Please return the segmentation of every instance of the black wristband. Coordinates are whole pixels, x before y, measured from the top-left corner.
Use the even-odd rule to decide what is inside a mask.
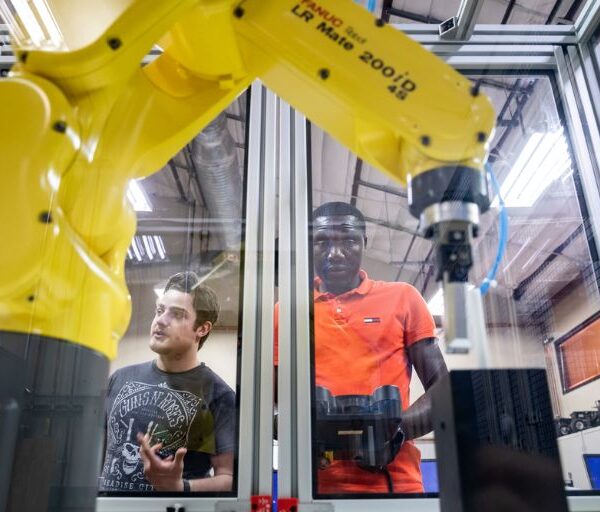
[[[191,492],[191,488],[189,480],[185,479],[182,479],[183,485],[183,491],[184,493],[188,493]]]

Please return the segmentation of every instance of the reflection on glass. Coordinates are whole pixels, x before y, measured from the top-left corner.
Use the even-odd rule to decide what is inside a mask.
[[[126,274],[133,305],[132,321],[119,349],[119,355],[112,365],[105,406],[105,449],[99,488],[102,495],[150,494],[154,492],[191,492],[228,494],[235,490],[234,469],[237,450],[237,416],[235,390],[237,382],[240,262],[242,223],[246,98],[243,94],[196,137],[157,174],[130,183],[126,196],[138,219],[137,231],[127,253]]]
[[[600,423],[595,423],[600,387],[596,365],[598,351],[594,343],[579,339],[576,334],[595,322],[600,308],[597,249],[590,230],[589,217],[567,133],[551,79],[545,74],[489,74],[471,77],[491,99],[499,116],[488,159],[501,187],[510,220],[506,254],[483,304],[492,366],[496,368],[545,368],[563,471],[563,480],[570,490],[593,490],[593,463],[585,460],[600,451]],[[313,229],[315,276],[314,325],[315,386],[327,388],[331,395],[371,395],[379,385],[389,384],[386,363],[407,377],[397,385],[402,399],[403,421],[400,427],[413,439],[406,449],[411,452],[413,475],[420,474],[423,485],[394,485],[394,492],[423,492],[437,488],[431,475],[436,455],[434,436],[425,427],[410,434],[404,423],[405,410],[423,402],[429,383],[423,379],[406,340],[437,336],[443,349],[445,342],[441,321],[445,305],[433,269],[434,246],[419,232],[419,222],[409,214],[406,190],[360,160],[314,126],[311,130],[311,154],[312,204],[317,206],[336,201],[353,205],[364,215],[366,242],[351,268],[334,264],[360,241],[352,220],[342,216],[337,223],[317,221]],[[316,494],[390,493],[385,472],[364,470],[364,453],[360,461],[351,461],[325,449],[314,435]],[[370,312],[352,307],[366,298],[360,287],[371,280],[390,287],[402,285],[415,290],[410,307],[420,303],[423,296],[435,322],[434,329],[412,339],[407,316],[402,317],[400,335],[383,318],[395,300],[383,300]],[[498,205],[494,201],[489,213],[483,215],[473,249],[474,262],[469,281],[479,286],[495,260],[498,243]],[[446,354],[442,349],[444,361],[450,370],[477,367],[475,355]],[[382,348],[385,336],[395,337],[397,353],[391,353]],[[315,418],[323,417],[322,393],[317,387]],[[329,480],[327,470],[341,466],[338,480]],[[331,251],[331,263],[323,263],[320,246]],[[363,470],[365,486],[349,484]],[[328,354],[326,362],[336,368],[329,376],[321,360]],[[338,410],[328,399],[329,414]],[[347,277],[358,269],[358,280]],[[352,349],[357,344],[363,352]]]
[[[552,185],[555,180],[564,178],[572,172],[571,160],[563,130],[545,132],[534,132],[529,137],[517,159],[502,184],[500,193],[507,207],[532,207],[548,186]],[[546,169],[544,173],[536,172],[539,168]],[[498,198],[496,197],[492,205],[497,206]]]
[[[231,491],[232,485],[236,416],[234,391],[203,362],[199,363],[197,354],[205,343],[217,321],[220,308],[217,295],[192,272],[182,272],[171,277],[156,304],[155,314],[150,329],[150,348],[158,356],[154,360],[121,368],[113,373],[109,382],[106,404],[107,429],[106,450],[100,483],[100,490],[159,491]]]
[[[317,408],[315,441],[316,445],[315,456],[319,462],[317,473],[317,486],[319,494],[370,493],[423,493],[419,451],[411,440],[429,432],[432,428],[429,397],[427,393],[418,401],[409,406],[409,388],[413,367],[427,391],[447,370],[435,338],[435,324],[425,302],[416,289],[409,284],[372,280],[362,267],[366,238],[366,224],[363,214],[350,204],[342,202],[327,202],[314,211],[312,227],[315,280],[314,303],[314,338],[316,401]]]

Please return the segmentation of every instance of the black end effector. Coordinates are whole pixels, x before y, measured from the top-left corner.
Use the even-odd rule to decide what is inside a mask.
[[[425,209],[435,204],[456,201],[472,203],[477,205],[481,213],[485,213],[489,209],[490,203],[486,174],[476,169],[462,166],[454,166],[452,167],[442,167],[421,173],[410,180],[409,208],[412,215],[418,219]],[[433,234],[429,232],[425,235],[429,237]]]
[[[325,388],[316,386],[316,439],[319,453],[334,452],[334,459],[354,460],[363,467],[381,468],[390,463],[399,451],[404,441],[404,434],[401,428],[401,419],[402,403],[398,387],[391,385],[378,387],[371,395],[342,395],[334,396]]]
[[[448,282],[468,282],[469,271],[473,263],[471,246],[473,238],[473,226],[463,222],[445,222],[433,227],[435,237],[438,242],[436,248],[436,264],[437,269],[436,280],[441,281],[445,275]]]
[[[436,247],[436,280],[463,283],[468,281],[469,270],[472,265],[472,257],[471,242],[478,234],[479,215],[489,209],[490,203],[486,173],[479,170],[458,165],[442,167],[430,170],[415,176],[410,182],[409,204],[411,213],[420,220],[425,237],[434,239]]]

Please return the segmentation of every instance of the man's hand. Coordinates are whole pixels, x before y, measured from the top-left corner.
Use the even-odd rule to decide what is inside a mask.
[[[162,442],[151,446],[149,434],[143,435],[138,432],[137,439],[140,444],[140,453],[144,467],[144,476],[156,491],[162,491],[183,492],[183,482],[182,478],[184,465],[183,460],[187,450],[186,448],[179,448],[175,454],[164,459],[159,456],[158,453],[162,446]]]
[[[403,422],[402,427],[406,435],[406,439],[413,439],[425,435],[433,429],[431,410],[430,387],[448,372],[443,356],[439,348],[436,338],[427,338],[414,343],[407,350],[409,359],[423,385],[426,392],[403,412],[402,418]]]

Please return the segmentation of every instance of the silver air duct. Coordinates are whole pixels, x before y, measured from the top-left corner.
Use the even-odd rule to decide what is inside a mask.
[[[198,172],[203,194],[209,210],[211,217],[220,223],[219,235],[223,243],[223,250],[229,252],[238,252],[240,247],[243,192],[242,181],[235,143],[228,129],[226,116],[223,112],[213,121],[197,136],[192,140],[192,158]]]

